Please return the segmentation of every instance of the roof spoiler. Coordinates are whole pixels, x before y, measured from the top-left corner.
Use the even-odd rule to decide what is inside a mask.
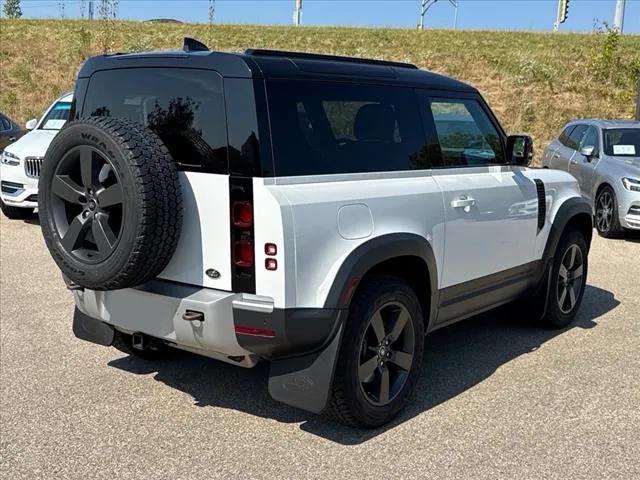
[[[183,50],[188,53],[192,52],[203,51],[209,51],[209,48],[203,43],[195,39],[188,37],[184,37]]]

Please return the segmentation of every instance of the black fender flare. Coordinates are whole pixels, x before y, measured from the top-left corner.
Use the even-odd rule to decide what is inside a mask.
[[[545,264],[551,261],[554,255],[561,237],[564,232],[567,225],[573,218],[584,213],[589,217],[592,229],[593,219],[592,209],[588,201],[582,197],[572,197],[564,202],[559,208],[552,222],[542,258]],[[592,236],[591,234],[586,237],[588,247],[590,245]]]
[[[430,312],[423,312],[429,315],[427,322],[434,321],[438,302],[438,272],[436,258],[432,246],[426,238],[417,234],[409,233],[393,233],[379,236],[365,242],[358,246],[346,257],[338,271],[325,301],[324,308],[348,308],[351,299],[351,295],[367,272],[380,263],[397,257],[412,256],[421,258],[427,266],[431,291],[430,306]]]

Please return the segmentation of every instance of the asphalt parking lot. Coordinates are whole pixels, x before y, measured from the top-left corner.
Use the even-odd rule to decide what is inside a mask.
[[[267,392],[266,364],[249,371],[180,352],[171,360],[152,363],[78,340],[71,334],[72,299],[44,245],[37,223],[0,219],[1,296],[0,300],[1,476],[6,479],[129,478],[177,479],[246,478],[531,478],[640,479],[640,236],[612,241],[595,238],[590,258],[589,286],[575,325],[563,331],[542,331],[526,325],[504,311],[475,318],[433,334],[427,340],[424,372],[410,407],[390,427],[375,431],[353,430],[272,401]]]

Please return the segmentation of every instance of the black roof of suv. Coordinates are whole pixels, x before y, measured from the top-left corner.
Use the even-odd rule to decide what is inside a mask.
[[[350,78],[390,84],[427,87],[437,89],[476,92],[475,88],[457,80],[431,72],[419,69],[415,65],[397,62],[326,55],[268,50],[249,49],[242,53],[232,53],[201,51],[168,51],[103,55],[90,58],[82,67],[78,76],[82,78],[90,77],[95,71],[122,68],[147,67],[183,67],[209,69],[215,70],[224,77],[247,78],[259,78],[318,79],[337,78],[348,81]]]

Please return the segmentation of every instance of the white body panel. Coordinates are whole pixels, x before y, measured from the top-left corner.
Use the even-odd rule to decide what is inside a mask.
[[[180,172],[180,178],[183,196],[184,216],[182,231],[177,249],[166,269],[160,274],[158,278],[223,290],[231,290],[229,187],[229,177],[225,175],[193,172]],[[216,269],[220,274],[219,278],[212,278],[204,273],[209,269]]]
[[[285,226],[284,255],[278,255],[284,260],[286,268],[282,274],[286,283],[285,307],[322,308],[338,270],[347,256],[362,243],[375,237],[391,233],[414,233],[427,239],[433,248],[439,270],[443,260],[444,222],[441,193],[430,172],[414,172],[279,178],[271,181],[266,187],[282,204],[283,220]],[[263,294],[270,290],[264,289],[258,273],[256,293]],[[256,238],[260,227],[261,219],[256,222]],[[262,205],[256,200],[257,209]]]
[[[445,257],[441,289],[524,264],[534,260],[534,244],[537,226],[537,195],[535,185],[519,168],[492,166],[487,167],[444,169],[435,172],[434,177],[443,192],[446,222]],[[473,204],[455,206],[460,200]]]

